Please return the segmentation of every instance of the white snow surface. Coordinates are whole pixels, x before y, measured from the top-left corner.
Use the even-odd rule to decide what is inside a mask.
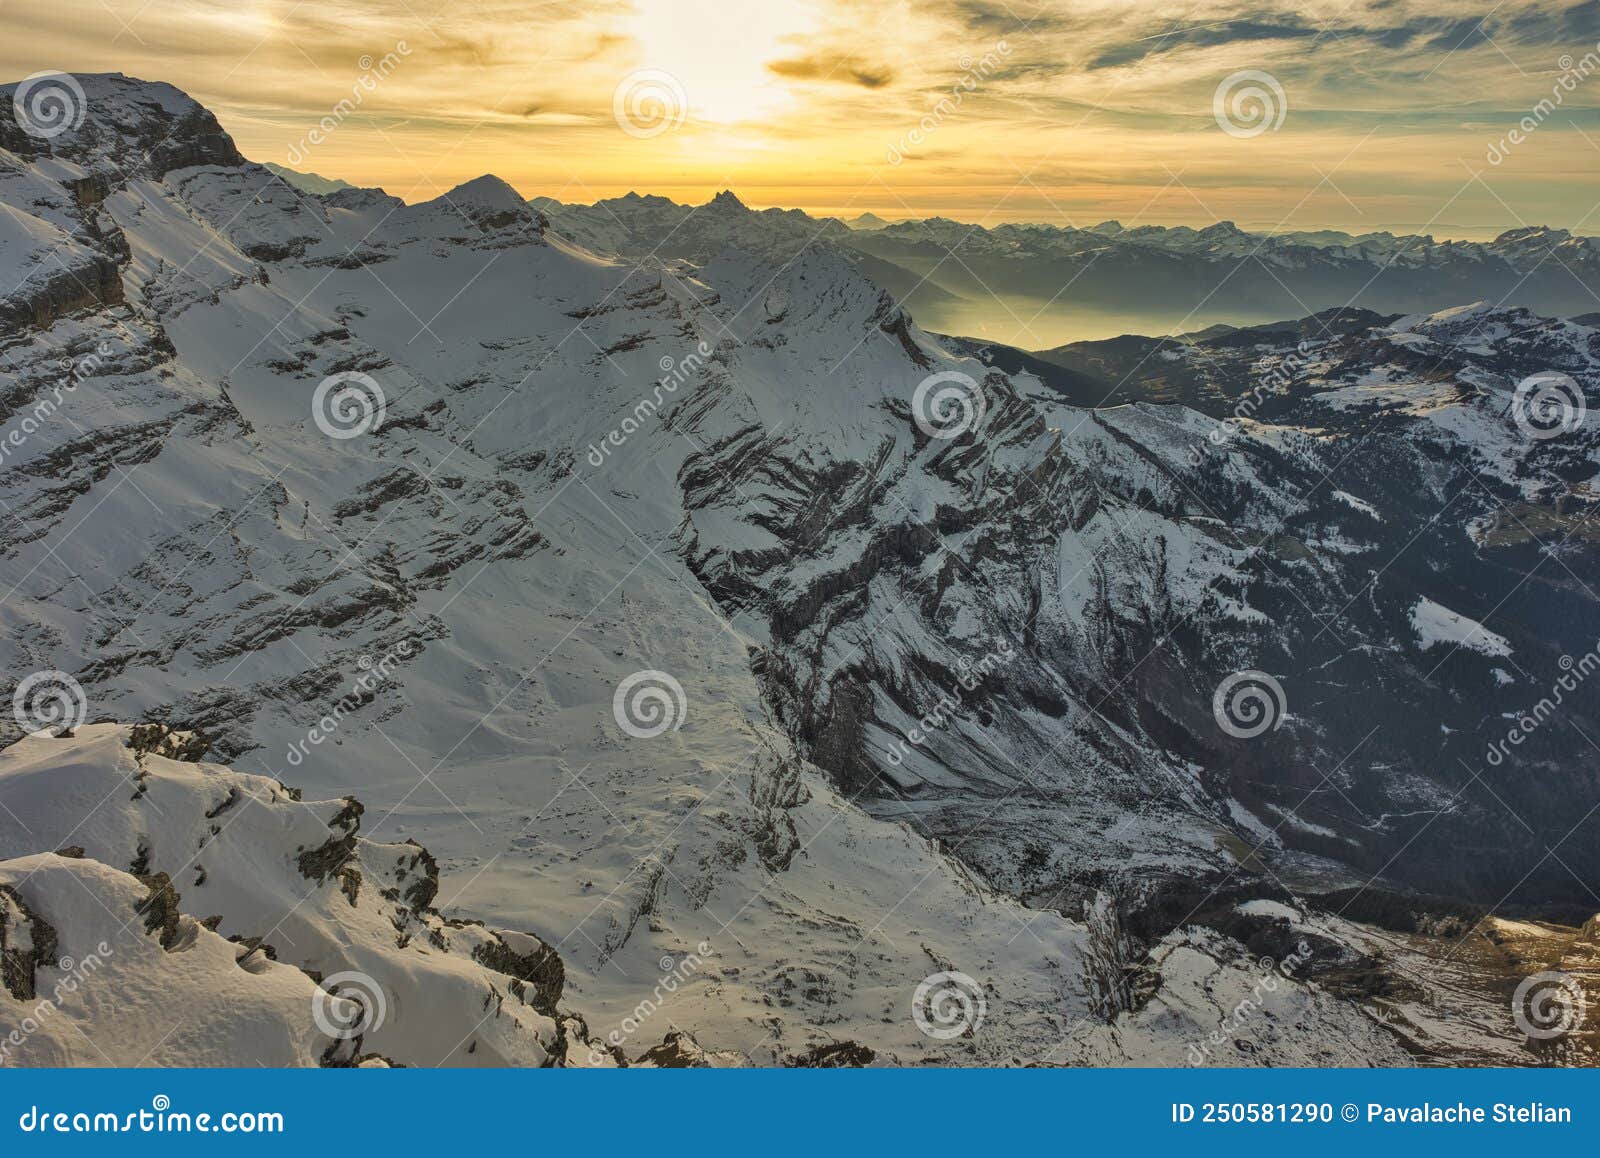
[[[1410,620],[1423,651],[1440,646],[1466,649],[1488,657],[1506,657],[1512,654],[1511,644],[1502,636],[1491,631],[1479,622],[1456,612],[1424,596],[1412,608]]]
[[[404,1064],[541,1065],[559,1048],[556,1023],[513,991],[517,983],[479,961],[508,942],[481,924],[448,924],[431,911],[431,866],[419,845],[361,839],[359,812],[350,801],[303,802],[274,780],[131,748],[134,728],[92,724],[63,739],[44,730],[0,751],[0,859],[0,879],[62,934],[58,955],[79,961],[103,940],[110,985],[124,985],[129,1017],[115,1016],[113,1032],[56,1033],[45,1052],[24,1051],[27,1064],[93,1064],[97,1050],[117,1050],[116,1064],[316,1064],[330,1048],[377,1054]],[[370,1032],[351,1042],[317,1030],[311,975],[330,977],[349,970],[371,979],[381,996]],[[160,945],[135,905],[149,894],[151,874],[166,874],[184,912],[171,945]],[[249,1017],[235,1020],[227,1011],[234,994],[262,1003],[260,1040]],[[100,913],[80,906],[71,879],[105,885]],[[305,855],[338,850],[348,841],[349,856],[319,858],[332,871],[307,874]],[[19,852],[39,847],[82,849],[83,860]],[[528,954],[537,943],[510,933],[514,953]],[[259,939],[272,948],[251,953],[231,940]],[[137,868],[143,882],[114,866]],[[92,1008],[72,1015],[94,1022]],[[143,999],[153,985],[162,998]]]

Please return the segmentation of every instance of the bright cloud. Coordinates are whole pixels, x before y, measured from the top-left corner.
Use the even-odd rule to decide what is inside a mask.
[[[1441,235],[1489,233],[1527,220],[1600,233],[1593,193],[1600,170],[1600,73],[1561,85],[1600,50],[1600,0],[1471,7],[1434,0],[1333,0],[1294,7],[1225,2],[1201,6],[1132,0],[889,0],[885,3],[697,0],[493,0],[479,2],[169,0],[145,7],[63,0],[5,6],[0,71],[10,80],[44,68],[121,72],[174,82],[211,106],[250,157],[289,164],[288,150],[360,83],[368,63],[406,45],[404,58],[300,167],[418,198],[491,170],[528,192],[581,201],[641,188],[693,200],[730,185],[752,203],[899,216],[941,213],[970,220],[1205,222],[1227,217],[1255,227],[1426,228]],[[1281,128],[1243,137],[1219,129],[1212,98],[1223,79],[1245,70],[1270,74],[1288,104]],[[671,128],[641,135],[618,128],[617,87],[643,71],[669,106]],[[1495,165],[1488,149],[1560,88],[1560,104]]]

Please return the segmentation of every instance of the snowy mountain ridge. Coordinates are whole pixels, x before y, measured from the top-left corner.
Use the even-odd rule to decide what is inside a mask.
[[[1509,229],[1491,241],[1438,240],[1429,235],[1289,231],[1251,232],[1225,220],[1203,228],[1145,225],[1128,228],[1113,220],[1088,228],[1050,224],[1004,224],[988,227],[941,217],[852,225],[790,209],[748,210],[727,190],[702,206],[635,194],[579,206],[535,198],[564,234],[595,250],[637,258],[649,254],[698,258],[723,243],[784,259],[806,245],[834,244],[868,262],[869,275],[913,305],[954,297],[985,300],[998,288],[1005,294],[1097,308],[1202,310],[1220,281],[1227,286],[1226,304],[1240,315],[1284,312],[1284,296],[1304,313],[1345,305],[1381,311],[1430,311],[1445,303],[1481,299],[1563,315],[1592,312],[1600,302],[1593,288],[1600,271],[1600,240],[1541,225]]]

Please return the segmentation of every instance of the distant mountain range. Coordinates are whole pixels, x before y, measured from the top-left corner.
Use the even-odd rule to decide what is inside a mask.
[[[815,217],[799,209],[751,210],[729,189],[698,206],[638,192],[582,205],[537,196],[529,202],[549,216],[557,232],[597,251],[632,257],[703,259],[725,245],[785,261],[809,245],[830,245],[851,253],[863,271],[913,309],[937,304],[941,316],[961,316],[951,303],[986,300],[997,293],[1066,309],[1076,304],[1099,311],[1232,314],[1239,318],[1314,313],[1345,306],[1392,313],[1425,312],[1444,302],[1484,301],[1563,317],[1600,313],[1600,239],[1542,226],[1512,228],[1489,242],[1435,240],[1432,236],[1375,232],[1356,235],[1334,230],[1255,233],[1224,220],[1206,228],[1147,226],[1129,228],[1112,219],[1088,228],[1013,223],[988,228],[941,217],[889,221],[869,211],[850,219]],[[267,165],[299,188],[321,193],[345,187],[345,183]]]
[[[829,244],[854,253],[865,271],[912,309],[957,298],[982,301],[998,294],[1069,308],[1075,304],[1097,310],[1230,313],[1239,318],[1314,313],[1343,305],[1390,313],[1426,312],[1448,302],[1485,301],[1563,317],[1600,310],[1600,240],[1545,227],[1511,229],[1490,242],[1452,241],[1383,232],[1354,235],[1332,230],[1267,234],[1247,232],[1226,221],[1204,228],[1147,226],[1128,228],[1113,220],[1085,229],[1047,225],[1003,225],[987,228],[939,217],[890,223],[869,213],[848,222],[811,216],[798,209],[751,211],[729,190],[698,207],[637,193],[580,206],[540,200],[556,231],[597,250],[628,256],[704,257],[714,246],[731,245],[782,259],[808,245]]]

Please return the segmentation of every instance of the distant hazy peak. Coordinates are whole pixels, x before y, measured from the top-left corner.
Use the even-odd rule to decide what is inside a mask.
[[[356,188],[351,183],[335,178],[329,178],[317,173],[299,171],[271,162],[262,162],[263,167],[281,178],[291,186],[303,192],[318,194],[328,194],[344,189]]]

